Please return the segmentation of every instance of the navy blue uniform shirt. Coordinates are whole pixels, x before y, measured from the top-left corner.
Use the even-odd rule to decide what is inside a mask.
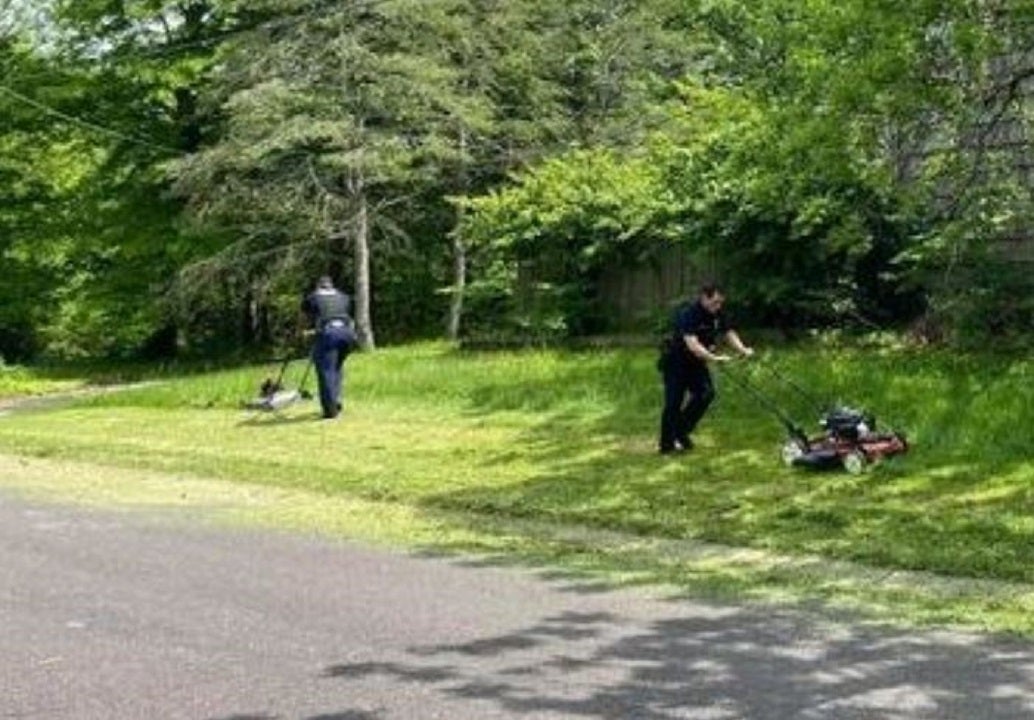
[[[716,346],[718,339],[731,329],[726,316],[722,310],[712,314],[698,300],[679,309],[676,315],[673,341],[673,346],[680,349],[679,355],[691,360],[695,358],[686,347],[684,337],[688,335],[695,335],[703,346],[710,349]]]

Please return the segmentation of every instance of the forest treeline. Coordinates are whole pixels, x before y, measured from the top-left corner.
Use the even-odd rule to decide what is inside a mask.
[[[598,282],[605,271],[656,266],[673,244],[683,248],[701,273],[721,278],[751,322],[788,328],[838,326],[918,328],[931,341],[968,342],[1028,337],[1034,316],[1031,283],[1034,74],[1034,3],[1021,1],[713,0],[0,0],[0,357],[5,359],[125,357],[238,351],[277,343],[291,334],[301,291],[319,274],[330,273],[353,294],[361,338],[366,346],[427,336],[563,337],[612,331],[618,323]]]

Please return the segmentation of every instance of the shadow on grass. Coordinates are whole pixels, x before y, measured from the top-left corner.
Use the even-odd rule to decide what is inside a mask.
[[[250,415],[235,424],[239,427],[252,427],[261,428],[266,427],[273,428],[288,425],[314,423],[322,422],[324,419],[318,411],[310,411],[302,413],[294,412],[289,414],[250,410],[246,410]]]
[[[752,720],[897,718],[959,720],[981,717],[1010,720],[1030,717],[1034,678],[1034,653],[1027,644],[944,634],[896,635],[877,628],[818,627],[792,612],[746,609],[714,605],[674,603],[668,617],[648,622],[607,612],[565,612],[510,632],[451,643],[381,651],[382,659],[328,666],[323,675],[357,693],[365,684],[380,688],[386,680],[450,702],[480,701],[506,717],[628,718],[664,720],[674,717],[734,717]]]

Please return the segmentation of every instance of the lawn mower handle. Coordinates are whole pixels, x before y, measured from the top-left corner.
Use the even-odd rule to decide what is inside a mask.
[[[299,384],[299,393],[302,398],[306,400],[312,399],[313,395],[306,387],[306,385],[310,371],[314,364],[311,355],[307,363],[301,380]]]
[[[792,439],[798,443],[806,452],[810,445],[806,434],[772,399],[768,397],[735,372],[728,369],[732,361],[726,361],[716,364],[722,375],[746,392],[779,419]]]

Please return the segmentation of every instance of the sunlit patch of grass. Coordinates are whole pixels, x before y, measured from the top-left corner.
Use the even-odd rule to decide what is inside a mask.
[[[19,366],[5,365],[0,361],[0,401],[11,398],[40,395],[48,393],[68,391],[84,387],[87,382],[85,378],[70,377],[45,371],[36,370]]]

